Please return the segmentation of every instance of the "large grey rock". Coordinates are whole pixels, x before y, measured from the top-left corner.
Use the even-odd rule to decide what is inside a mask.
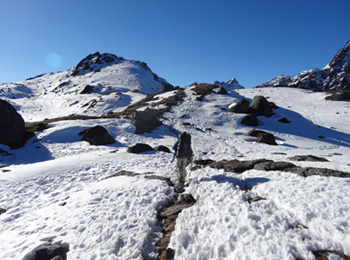
[[[98,126],[93,127],[84,131],[82,134],[82,140],[89,142],[92,145],[102,145],[111,144],[115,143],[115,139],[111,136],[110,135],[107,130],[103,127],[98,125]]]
[[[13,149],[18,148],[23,146],[25,142],[25,125],[24,121],[22,117],[15,109],[11,104],[4,100],[0,99],[0,144],[4,144],[9,146]]]
[[[44,244],[37,247],[27,254],[26,254],[22,260],[66,260],[67,258],[66,254],[69,250],[69,245],[66,243],[56,243],[52,244]]]
[[[146,132],[150,133],[151,132],[157,127],[163,124],[156,118],[156,114],[151,111],[145,111],[135,111],[132,116],[132,118],[135,123],[136,130],[135,131],[136,134],[142,134]]]
[[[230,112],[237,113],[248,113],[250,107],[249,106],[249,101],[248,101],[244,99],[238,99],[235,103],[230,106]]]
[[[273,111],[271,105],[266,99],[265,97],[261,96],[255,96],[252,101],[251,105],[251,109],[253,113],[254,113],[258,116],[262,115],[265,116],[269,117],[273,115]]]

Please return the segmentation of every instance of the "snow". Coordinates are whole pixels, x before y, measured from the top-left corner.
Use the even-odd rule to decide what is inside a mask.
[[[185,88],[186,100],[161,117],[163,124],[151,133],[136,136],[134,124],[128,118],[62,121],[51,124],[51,128],[38,133],[22,149],[12,150],[1,144],[0,148],[13,155],[1,156],[1,163],[7,166],[0,169],[0,207],[8,210],[0,216],[0,259],[21,259],[30,250],[43,243],[42,239],[48,238],[70,244],[68,259],[156,259],[157,254],[156,243],[161,235],[161,226],[156,214],[174,199],[174,189],[163,181],[144,178],[149,174],[169,177],[174,183],[177,178],[175,163],[171,162],[172,154],[157,152],[133,154],[127,152],[127,147],[143,142],[152,146],[163,145],[171,148],[176,141],[176,134],[170,128],[191,133],[195,159],[232,160],[270,159],[277,161],[289,161],[287,157],[310,154],[326,158],[330,162],[292,162],[303,167],[321,167],[349,172],[350,138],[349,103],[325,101],[325,94],[290,88],[274,88],[230,90],[228,95],[210,94],[199,102],[191,89]],[[350,178],[342,178],[313,176],[305,178],[289,172],[252,170],[239,174],[208,168],[202,168],[190,171],[189,184],[184,191],[192,194],[198,202],[180,213],[169,246],[175,250],[175,259],[314,259],[312,249],[322,249],[338,251],[350,256]],[[239,123],[244,115],[229,113],[227,108],[239,98],[251,99],[256,95],[263,95],[280,107],[271,118],[259,117],[260,124],[257,128],[274,133],[279,146],[271,146],[256,143],[248,134],[250,128]],[[103,146],[91,146],[77,135],[80,131],[96,125],[103,125],[116,140],[115,144]],[[46,118],[48,113],[41,105],[43,100],[21,103],[16,99],[11,99],[21,114],[26,114],[26,118]],[[122,176],[106,178],[122,170],[132,171],[141,174],[133,177]],[[61,102],[53,103],[52,111],[65,108]],[[283,124],[276,121],[283,117],[289,118],[291,124]],[[133,92],[130,103],[135,102],[141,95]],[[172,92],[158,95],[159,100],[172,96]],[[261,196],[264,200],[248,203],[255,196]],[[58,75],[47,75],[33,79],[37,81]],[[340,259],[334,254],[330,259]],[[67,94],[67,98],[76,98]]]

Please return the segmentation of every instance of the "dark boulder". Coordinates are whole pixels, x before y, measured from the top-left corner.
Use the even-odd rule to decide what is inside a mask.
[[[241,124],[251,126],[256,126],[258,125],[258,121],[257,116],[250,114],[248,115],[247,115],[241,120]]]
[[[265,133],[259,133],[257,136],[256,142],[258,143],[262,143],[270,145],[278,145],[275,140],[275,138],[273,134],[264,132]]]
[[[37,247],[27,254],[26,254],[22,260],[64,260],[68,259],[66,254],[69,250],[69,245],[66,243],[55,243],[53,244],[44,244]]]
[[[223,87],[220,87],[218,91],[215,93],[218,94],[224,95],[228,94],[227,90]]]
[[[79,134],[82,134],[82,140],[89,142],[92,145],[102,145],[111,144],[115,143],[115,140],[108,132],[104,127],[98,125],[98,126],[93,127],[82,132]]]
[[[10,146],[11,149],[19,148],[23,146],[25,142],[25,125],[24,121],[22,117],[15,109],[11,104],[4,100],[0,99],[0,144],[4,144]]]
[[[132,116],[132,119],[135,123],[136,130],[135,131],[136,134],[142,134],[146,132],[148,133],[152,132],[155,128],[163,124],[162,123],[162,122],[157,119],[155,113],[151,111],[147,110],[145,111],[135,111]]]
[[[292,157],[287,158],[290,160],[295,161],[304,161],[321,162],[328,162],[328,160],[324,158],[311,155],[296,155]]]
[[[271,105],[266,99],[265,97],[261,96],[255,96],[252,101],[251,106],[252,113],[254,113],[258,116],[262,115],[268,117],[272,116],[273,115],[273,111]]]
[[[161,145],[154,147],[155,152],[156,151],[159,151],[169,153],[171,153],[170,149],[168,147]]]
[[[90,85],[86,85],[82,91],[81,90],[80,94],[89,94],[93,92],[94,88],[94,87]]]
[[[257,134],[263,133],[267,133],[267,132],[260,130],[253,129],[249,131],[249,136],[257,137],[259,135]]]
[[[248,113],[249,109],[249,101],[248,101],[244,99],[238,99],[234,104],[230,106],[230,110],[228,111],[235,113],[244,113],[244,114]]]
[[[6,213],[6,209],[0,207],[0,215],[4,213]]]
[[[131,147],[129,147],[127,151],[130,153],[139,153],[151,151],[154,151],[154,149],[150,146],[147,144],[141,143],[137,143],[137,144]]]

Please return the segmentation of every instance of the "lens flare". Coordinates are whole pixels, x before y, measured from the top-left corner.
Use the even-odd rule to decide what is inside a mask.
[[[56,53],[49,53],[46,57],[46,62],[50,67],[54,68],[58,68],[60,67],[62,63],[62,59],[60,55]]]

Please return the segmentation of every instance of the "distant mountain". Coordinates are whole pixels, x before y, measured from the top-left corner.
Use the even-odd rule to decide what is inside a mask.
[[[315,68],[307,71],[303,71],[298,75],[294,76],[282,75],[275,78],[263,84],[258,85],[254,88],[267,87],[279,87],[283,86],[299,88],[305,89],[309,89],[315,91],[345,90],[350,90],[350,40],[335,56],[330,63],[325,66],[324,68],[320,69]]]
[[[74,67],[66,71],[41,75],[16,83],[5,83],[0,85],[0,98],[7,100],[18,110],[22,111],[22,116],[28,121],[43,120],[42,116],[49,118],[74,114],[93,115],[100,116],[109,112],[117,112],[122,110],[130,104],[143,98],[148,94],[159,92],[163,89],[171,89],[174,87],[164,79],[152,72],[145,62],[125,59],[112,54],[96,52],[87,56]]]
[[[227,89],[233,90],[238,89],[244,89],[244,87],[238,83],[239,82],[235,79],[237,78],[232,78],[226,82],[222,82],[216,81],[212,84],[219,86],[219,87],[223,87]]]

